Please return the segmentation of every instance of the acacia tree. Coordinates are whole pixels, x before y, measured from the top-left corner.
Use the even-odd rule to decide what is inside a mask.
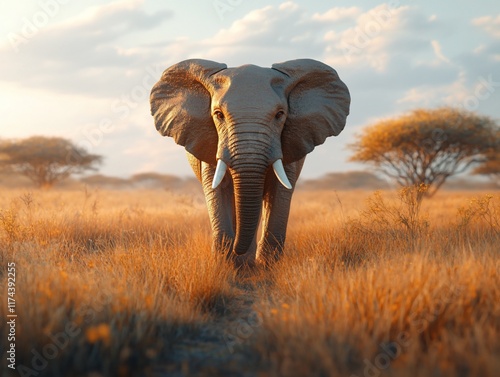
[[[432,196],[450,176],[466,171],[472,166],[486,161],[486,156],[499,147],[500,134],[498,124],[489,117],[458,109],[446,107],[430,110],[418,109],[398,118],[383,120],[363,130],[358,140],[349,146],[355,153],[349,160],[369,163],[402,186],[419,186],[423,184],[428,188],[420,195],[419,200],[425,196]]]
[[[490,177],[496,184],[500,186],[500,150],[496,150],[486,156],[486,160],[481,164],[474,169],[473,173],[479,175],[486,175]]]
[[[75,145],[70,141],[66,139],[57,137],[49,137],[35,136],[26,139],[5,141],[0,142],[0,166],[5,170],[15,172],[23,175],[27,177],[39,187],[47,188],[73,174],[80,174],[87,170],[96,170],[98,164],[102,163],[102,157],[98,155],[90,154],[86,150]]]

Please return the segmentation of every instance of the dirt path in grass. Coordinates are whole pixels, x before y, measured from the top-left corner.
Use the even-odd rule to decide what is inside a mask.
[[[255,354],[245,351],[246,345],[256,333],[261,324],[261,318],[253,309],[253,305],[256,299],[256,287],[252,284],[242,284],[237,286],[240,292],[239,296],[231,301],[228,307],[220,310],[221,313],[216,314],[214,321],[208,323],[196,337],[187,337],[176,343],[169,355],[167,364],[155,368],[152,375],[156,377],[213,376],[256,376],[255,372],[258,361]]]

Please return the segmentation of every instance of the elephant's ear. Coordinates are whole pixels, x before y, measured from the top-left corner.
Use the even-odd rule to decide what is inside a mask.
[[[350,95],[346,85],[342,82],[334,69],[318,61],[309,59],[299,59],[276,64],[271,67],[289,77],[285,81],[285,93],[288,99],[288,114],[281,138],[284,163],[289,163],[299,160],[309,153],[318,145],[322,144],[328,136],[337,136],[344,128],[349,111],[350,101]]]
[[[218,140],[218,136],[211,115],[211,96],[208,90],[208,77],[226,68],[225,64],[199,59],[192,59],[183,61],[170,67],[164,71],[161,78],[153,87],[150,95],[151,113],[154,117],[156,128],[163,136],[171,136],[177,144],[184,146],[186,150],[197,158],[208,163],[215,164]]]

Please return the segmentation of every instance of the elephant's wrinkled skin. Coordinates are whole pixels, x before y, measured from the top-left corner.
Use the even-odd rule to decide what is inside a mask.
[[[168,68],[152,89],[150,100],[157,130],[164,136],[169,136],[186,149],[189,161],[204,190],[214,236],[213,249],[226,251],[239,262],[251,263],[256,257],[257,261],[267,263],[278,258],[284,247],[291,197],[307,153],[311,152],[315,146],[323,143],[327,137],[337,135],[343,130],[349,110],[350,100],[348,89],[331,67],[315,60],[301,59],[275,64],[270,68],[247,65],[230,69],[224,64],[198,59],[183,61]],[[256,236],[262,210],[262,236],[257,246]]]

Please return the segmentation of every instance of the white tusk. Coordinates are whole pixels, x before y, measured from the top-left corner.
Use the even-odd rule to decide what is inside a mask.
[[[217,188],[223,179],[225,175],[227,167],[227,166],[220,158],[217,163],[216,170],[214,176],[212,185],[212,189],[213,189]]]
[[[273,169],[277,178],[284,187],[288,189],[292,189],[292,186],[288,179],[284,169],[284,167],[281,159],[277,159],[273,164]]]

